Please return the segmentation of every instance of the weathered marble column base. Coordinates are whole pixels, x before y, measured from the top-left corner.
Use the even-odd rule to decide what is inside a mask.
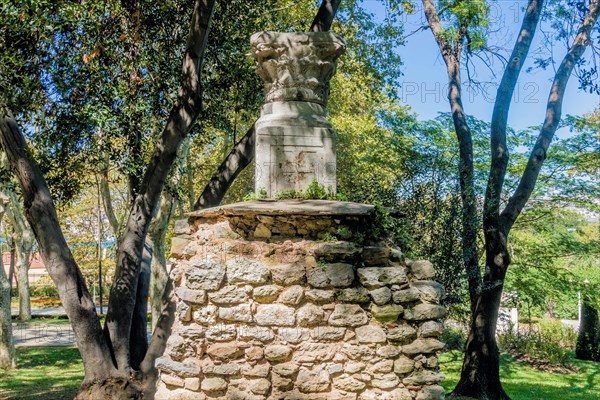
[[[292,190],[297,192],[304,190],[315,180],[334,194],[336,190],[336,156],[335,149],[336,135],[330,124],[325,117],[325,108],[317,103],[288,101],[264,104],[260,119],[256,122],[255,181],[255,186],[259,192],[265,190],[268,197],[275,197],[279,194]]]
[[[157,360],[160,376],[156,399],[341,400],[440,400],[445,390],[437,383],[444,378],[438,370],[437,352],[444,346],[437,338],[442,332],[446,311],[439,303],[444,294],[443,286],[433,280],[434,268],[428,261],[407,261],[397,248],[380,242],[370,242],[369,230],[373,223],[373,206],[352,203],[317,201],[259,202],[255,201],[204,210],[176,223],[172,251],[177,260],[172,272],[178,299],[176,321],[164,356]]]

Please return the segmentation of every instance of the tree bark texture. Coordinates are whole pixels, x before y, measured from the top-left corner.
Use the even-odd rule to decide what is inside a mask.
[[[29,271],[31,254],[34,243],[34,239],[33,234],[24,219],[16,194],[10,190],[4,190],[5,194],[9,201],[6,213],[13,229],[13,242],[15,259],[14,262],[14,267],[16,274],[16,279],[18,286],[19,308],[19,319],[22,321],[27,321],[31,319],[31,307],[29,277]]]
[[[166,267],[165,242],[168,224],[175,210],[175,201],[170,193],[163,191],[157,214],[153,220],[150,227],[149,236],[153,248],[151,266],[150,295],[151,301],[152,323],[152,328],[155,327],[161,314],[163,303],[162,296],[167,283],[168,277]]]
[[[481,273],[478,262],[477,233],[479,225],[477,207],[477,200],[474,185],[473,152],[472,138],[462,102],[460,65],[462,48],[462,42],[466,34],[466,27],[461,27],[457,44],[453,47],[443,35],[443,28],[435,7],[433,0],[423,0],[424,11],[430,28],[434,36],[446,65],[449,85],[448,96],[453,122],[459,145],[459,181],[461,190],[462,210],[462,243],[463,261],[468,281],[471,309],[472,313],[476,308],[477,299],[481,291]]]
[[[322,32],[329,31],[333,22],[335,15],[340,4],[342,0],[323,0],[321,5],[318,10],[317,14],[310,27],[309,31],[314,32]]]
[[[130,344],[131,352],[131,358],[130,367],[137,371],[148,349],[147,321],[148,319],[148,298],[150,290],[150,283],[151,263],[153,256],[153,248],[148,238],[144,245],[144,249],[142,257],[140,273],[139,272],[135,305],[132,320]]]
[[[199,74],[208,37],[208,29],[214,6],[214,0],[196,0],[182,69],[181,88],[176,103],[171,111],[166,125],[158,142],[141,184],[139,194],[135,197],[117,254],[117,264],[110,297],[105,329],[109,333],[117,366],[122,371],[130,368],[130,335],[144,243],[152,217],[171,167],[176,159],[178,147],[191,129],[201,110],[201,91]]]
[[[509,157],[506,142],[507,119],[511,100],[522,66],[529,51],[539,20],[543,4],[542,0],[531,0],[528,5],[519,34],[499,87],[492,118],[491,149],[492,160],[484,204],[483,221],[486,261],[482,287],[471,316],[470,332],[467,340],[460,381],[452,392],[452,396],[470,396],[483,399],[509,399],[501,385],[499,367],[499,353],[495,336],[504,280],[510,261],[509,253],[507,249],[507,236],[510,229],[499,218],[499,210],[504,179]]]
[[[7,108],[3,107],[0,111],[0,144],[7,155],[12,168],[20,184],[24,199],[24,211],[38,244],[42,258],[50,275],[58,289],[61,301],[71,322],[76,340],[84,363],[85,373],[84,383],[106,379],[115,371],[108,344],[104,339],[93,301],[88,291],[83,277],[69,249],[60,227],[50,192],[41,172],[31,157],[24,138],[14,118]]]
[[[244,136],[236,143],[231,151],[219,167],[211,179],[194,205],[194,210],[197,210],[211,207],[218,206],[236,178],[251,161],[254,157],[255,147],[255,130],[254,123]]]
[[[12,324],[10,304],[11,300],[11,285],[5,273],[1,255],[0,255],[0,369],[9,369],[16,368],[17,364],[16,356],[12,332]],[[2,198],[0,198],[0,220],[2,220],[5,205]]]

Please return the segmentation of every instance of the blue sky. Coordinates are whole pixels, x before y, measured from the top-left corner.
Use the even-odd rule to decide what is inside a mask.
[[[431,32],[428,28],[409,37],[405,46],[399,47],[398,51],[402,59],[404,77],[398,82],[400,98],[416,112],[421,120],[435,117],[440,112],[448,112],[449,108],[446,93],[447,78],[445,66]],[[526,68],[533,65],[533,56],[523,69],[513,100],[509,116],[509,125],[516,129],[542,124],[546,103],[553,75],[552,69],[526,72]],[[482,120],[490,121],[496,92],[496,83],[500,81],[502,73],[502,66],[500,62],[495,62],[493,68],[496,73],[496,77],[480,63],[474,72],[482,83],[483,91],[468,90],[467,73],[463,70],[463,101],[466,112]],[[509,55],[522,21],[526,0],[501,0],[492,3],[490,13],[491,27],[497,29],[497,33],[487,39],[489,44],[497,44],[507,49]],[[600,96],[586,93],[578,89],[577,77],[572,76],[569,82],[563,105],[563,116],[568,114],[579,115],[593,111],[600,103]],[[404,17],[404,25],[405,33],[409,33],[426,24],[421,1],[413,0],[415,13]],[[378,17],[385,16],[385,9],[382,1],[372,0],[365,0],[362,5]],[[559,63],[566,50],[559,48],[555,48],[555,58]],[[533,49],[540,45],[542,36],[538,28]],[[590,53],[589,48],[586,55]]]

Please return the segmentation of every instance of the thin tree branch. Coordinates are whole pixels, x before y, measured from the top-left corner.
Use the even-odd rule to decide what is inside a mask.
[[[528,4],[519,34],[508,63],[504,71],[497,93],[492,116],[491,129],[491,164],[484,202],[483,219],[484,229],[491,229],[494,225],[499,213],[502,190],[509,158],[506,135],[508,115],[513,95],[521,69],[525,62],[531,46],[540,17],[543,6],[543,0],[530,0]]]
[[[589,10],[582,23],[575,39],[561,63],[554,78],[547,103],[546,115],[537,140],[532,150],[524,172],[517,188],[501,215],[506,227],[510,229],[525,205],[534,189],[540,171],[547,154],[547,150],[560,122],[562,110],[562,104],[566,87],[570,76],[575,66],[580,59],[591,40],[590,36],[592,29],[597,22],[600,11],[600,0],[591,0]]]
[[[255,127],[254,123],[244,136],[234,146],[229,154],[221,164],[204,189],[194,206],[194,210],[202,209],[219,205],[225,195],[235,179],[241,172],[252,160],[255,154]]]
[[[333,22],[335,15],[340,4],[342,0],[323,0],[309,30],[311,32],[324,32],[329,31]]]

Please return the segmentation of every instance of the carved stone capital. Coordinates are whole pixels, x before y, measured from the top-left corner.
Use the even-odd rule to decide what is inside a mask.
[[[251,37],[252,55],[258,62],[257,72],[264,82],[265,103],[285,101],[301,101],[317,103],[326,106],[329,92],[329,82],[335,71],[337,58],[345,51],[346,45],[344,39],[330,32],[291,33],[264,31],[256,33]]]

